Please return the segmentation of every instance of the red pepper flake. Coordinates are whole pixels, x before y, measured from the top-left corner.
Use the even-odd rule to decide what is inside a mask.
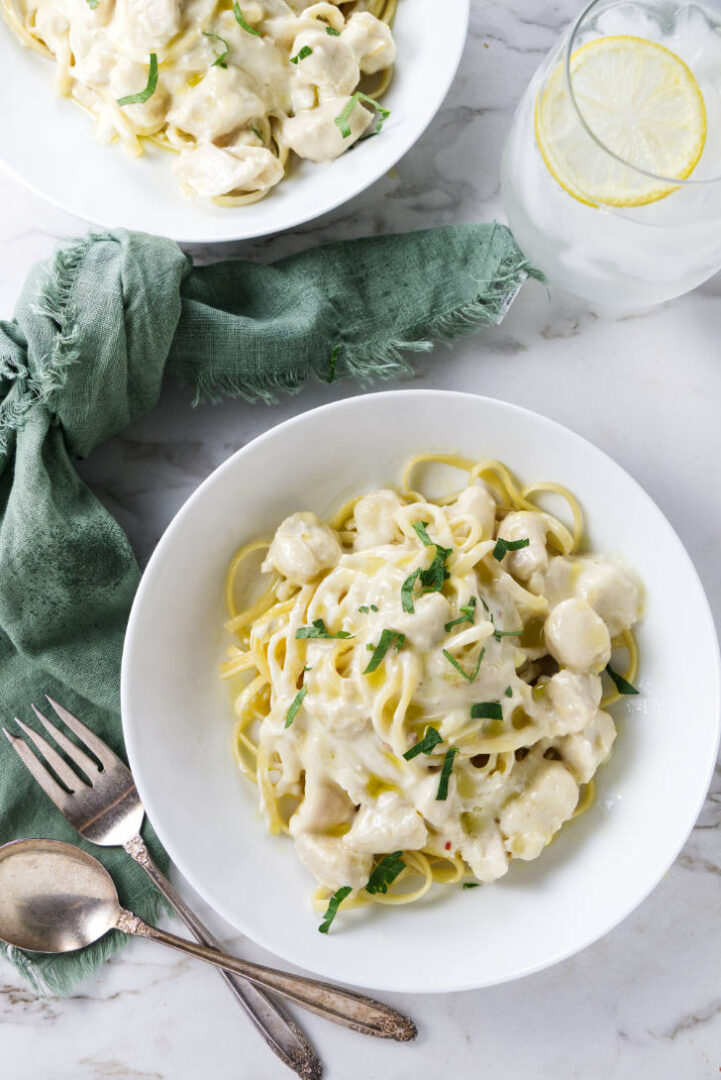
[[[445,845],[445,850],[450,850],[451,848],[451,843],[449,840]]]

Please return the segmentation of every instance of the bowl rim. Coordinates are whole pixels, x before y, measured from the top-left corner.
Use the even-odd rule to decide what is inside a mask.
[[[218,244],[240,242],[274,235],[302,226],[336,210],[374,185],[391,169],[395,167],[424,134],[439,112],[457,74],[468,37],[471,6],[471,0],[454,0],[453,20],[458,29],[454,47],[449,53],[449,63],[436,83],[431,105],[418,126],[412,125],[403,138],[400,131],[396,135],[396,148],[388,160],[379,162],[365,174],[358,169],[358,178],[324,202],[321,208],[311,205],[298,214],[289,214],[288,219],[279,225],[258,223],[245,228],[242,213],[209,220],[237,222],[240,231],[202,231],[207,227],[199,214],[197,227],[184,232],[183,227],[159,233],[145,225],[120,221],[113,217],[111,207],[105,212],[88,212],[81,206],[58,196],[37,181],[26,178],[21,167],[6,160],[6,151],[0,142],[0,169],[36,196],[60,210],[100,228],[128,228],[166,237],[182,244]],[[22,48],[10,29],[6,27],[10,47]],[[204,206],[203,200],[193,200],[194,210]],[[48,96],[53,93],[50,76],[46,88]],[[88,129],[87,142],[93,142],[93,131]],[[0,58],[2,54],[2,44],[0,40]],[[172,182],[168,176],[169,191]]]
[[[603,458],[606,465],[621,473],[632,486],[637,496],[649,504],[665,523],[687,570],[695,581],[705,620],[704,635],[715,657],[713,673],[713,701],[709,700],[709,716],[715,717],[714,752],[709,754],[704,784],[700,785],[682,837],[672,852],[668,852],[642,893],[636,894],[620,915],[614,914],[599,922],[591,935],[584,938],[583,943],[560,948],[544,959],[490,980],[464,979],[438,985],[432,982],[410,986],[387,980],[351,984],[378,991],[427,994],[465,991],[499,985],[540,972],[582,952],[625,921],[652,893],[676,860],[691,833],[703,806],[713,777],[721,742],[721,653],[713,615],[702,581],[682,541],[664,513],[639,482],[608,454],[588,439],[563,424],[529,408],[501,399],[464,391],[414,388],[359,394],[322,404],[270,427],[234,452],[202,481],[181,506],[162,534],[149,560],[134,599],[128,623],[123,650],[121,673],[121,711],[127,755],[148,817],[177,869],[196,892],[228,923],[273,955],[337,981],[351,981],[329,973],[324,965],[312,966],[286,953],[280,954],[265,935],[249,931],[223,903],[219,903],[198,879],[183,857],[175,857],[173,840],[154,819],[152,794],[145,782],[131,723],[127,721],[130,674],[128,656],[133,648],[145,594],[149,589],[155,567],[162,560],[164,549],[183,525],[184,518],[203,497],[206,490],[248,454],[282,432],[303,423],[320,412],[336,412],[367,399],[384,400],[414,397],[419,400],[470,401],[521,415],[554,430]]]

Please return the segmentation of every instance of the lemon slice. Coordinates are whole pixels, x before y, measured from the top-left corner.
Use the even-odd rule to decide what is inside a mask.
[[[568,91],[563,64],[559,64],[536,99],[535,130],[538,147],[551,174],[566,191],[581,202],[622,207],[643,206],[666,196],[676,188],[623,163],[627,162],[656,176],[682,180],[690,175],[700,159],[706,140],[707,122],[703,95],[690,69],[674,52],[651,40],[621,34],[593,40],[576,51],[571,58],[571,78],[578,107],[597,138],[623,161],[606,152],[588,133],[579,118]]]

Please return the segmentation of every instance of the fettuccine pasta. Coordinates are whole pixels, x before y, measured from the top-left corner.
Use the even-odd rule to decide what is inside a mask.
[[[316,907],[329,910],[325,931],[338,908],[368,903],[405,904],[421,898],[434,884],[489,883],[505,874],[512,860],[534,860],[564,824],[592,804],[594,775],[611,750],[617,729],[606,707],[634,689],[638,656],[632,629],[641,612],[641,588],[633,572],[618,558],[582,552],[583,516],[575,496],[555,483],[520,484],[501,462],[422,454],[407,465],[398,490],[382,489],[353,498],[327,524],[310,512],[295,513],[281,523],[272,539],[242,547],[230,567],[227,585],[228,629],[236,638],[221,669],[223,678],[236,680],[234,745],[239,766],[258,786],[260,808],[271,832],[291,835],[300,859],[317,881]],[[468,479],[462,490],[442,499],[428,499],[418,488],[426,464],[462,469]],[[261,556],[271,584],[253,605],[238,608],[246,569]],[[568,523],[544,509],[551,497],[566,503]]]
[[[0,0],[5,20],[25,46],[55,61],[55,91],[72,99],[94,117],[100,141],[119,142],[132,155],[141,155],[148,140],[177,154],[173,170],[183,191],[227,207],[260,200],[284,177],[292,154],[317,162],[332,161],[363,138],[378,133],[388,112],[377,103],[390,82],[396,50],[390,27],[398,0],[324,0],[309,5],[301,0],[31,0]]]

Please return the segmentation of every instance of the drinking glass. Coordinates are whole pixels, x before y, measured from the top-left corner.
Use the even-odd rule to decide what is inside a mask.
[[[523,253],[557,286],[590,301],[618,306],[652,305],[689,291],[721,269],[721,0],[694,3],[683,0],[593,0],[537,72],[517,109],[505,147],[502,171],[502,193],[509,224]],[[653,167],[656,162],[669,164],[661,170]]]

